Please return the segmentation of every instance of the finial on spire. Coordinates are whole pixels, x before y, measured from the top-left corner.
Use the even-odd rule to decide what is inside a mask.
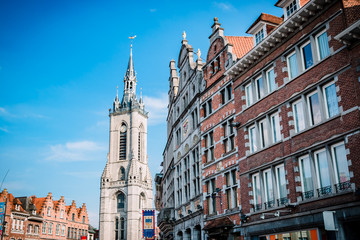
[[[129,39],[131,39],[131,49],[132,47],[132,43],[134,38],[136,38],[136,35],[132,36],[130,36]]]
[[[214,17],[214,23],[217,23],[218,22],[218,18],[216,17]]]
[[[201,52],[199,48],[197,52],[197,57],[200,58],[201,56]]]
[[[186,40],[186,32],[184,30],[182,36],[183,36],[183,40]]]

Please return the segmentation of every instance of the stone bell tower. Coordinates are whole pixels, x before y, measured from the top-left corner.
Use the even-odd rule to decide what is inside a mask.
[[[136,87],[137,81],[135,72],[131,44],[129,63],[124,78],[124,89],[121,101],[118,96],[118,92],[114,100],[112,108],[109,113],[110,121],[110,128],[109,151],[107,157],[107,161],[101,178],[100,189],[100,240],[118,240],[122,239],[133,240],[138,240],[142,238],[142,210],[152,208],[153,199],[152,178],[148,167],[147,148],[147,124],[148,114],[145,110],[142,98],[138,100],[136,94]]]

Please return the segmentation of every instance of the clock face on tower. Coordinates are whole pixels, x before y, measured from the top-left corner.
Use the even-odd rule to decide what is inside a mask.
[[[126,132],[127,128],[126,125],[122,125],[120,129],[121,132]]]

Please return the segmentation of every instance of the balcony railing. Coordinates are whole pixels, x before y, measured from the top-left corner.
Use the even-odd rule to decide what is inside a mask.
[[[350,181],[345,181],[347,182],[343,182],[341,183],[335,184],[336,192],[341,192],[346,191],[350,189],[351,189],[351,185]]]
[[[282,197],[284,198],[277,199],[278,202],[278,206],[284,205],[288,203],[289,201],[287,197]]]
[[[303,192],[303,199],[309,199],[314,197],[314,190],[310,190],[310,191]]]
[[[254,205],[255,211],[258,211],[262,209],[262,204],[260,203],[261,204],[256,204]]]
[[[273,208],[275,205],[275,201],[273,200],[269,201],[264,203],[265,209]]]
[[[323,196],[325,196],[332,193],[332,189],[331,184],[330,186],[327,186],[317,189],[319,198],[320,197]]]

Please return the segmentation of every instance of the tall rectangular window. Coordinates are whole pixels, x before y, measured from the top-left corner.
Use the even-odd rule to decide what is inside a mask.
[[[325,102],[326,114],[328,118],[329,118],[338,114],[339,113],[338,100],[337,101],[336,87],[334,82],[331,82],[323,87],[323,93]]]
[[[307,69],[312,66],[314,62],[313,61],[313,57],[312,53],[311,42],[308,42],[302,46],[301,49],[303,64],[303,68],[306,69]]]
[[[308,102],[309,113],[310,123],[312,125],[314,125],[320,122],[321,122],[321,108],[319,99],[319,95],[317,91],[315,91],[307,96]]]
[[[277,113],[274,114],[270,116],[271,123],[272,137],[273,143],[275,143],[281,140],[281,132],[280,127],[279,114]]]
[[[297,59],[296,53],[294,52],[288,56],[287,59],[287,63],[289,75],[290,80],[291,79],[295,78],[298,74]]]
[[[250,152],[252,153],[256,151],[257,151],[257,144],[256,133],[255,129],[256,130],[254,125],[250,127],[249,128],[249,136],[250,148]]]
[[[264,97],[265,93],[265,91],[263,79],[264,78],[260,77],[255,80],[256,86],[256,96],[258,100]]]
[[[313,190],[314,190],[312,174],[311,173],[311,169],[310,160],[308,155],[306,155],[299,158],[299,162],[300,172],[302,187],[303,194],[305,198],[310,198],[314,196]]]
[[[221,104],[225,104],[226,100],[225,99],[226,95],[225,97],[225,89],[224,89],[220,91],[221,99]]]
[[[281,165],[276,167],[276,178],[277,182],[278,194],[279,199],[286,198],[287,196],[286,183],[285,172],[284,165]]]
[[[297,133],[305,129],[305,122],[304,109],[302,100],[300,100],[298,101],[293,103],[293,115],[295,127],[295,130]]]
[[[260,183],[259,174],[254,174],[252,177],[253,190],[254,202],[255,210],[259,210],[263,207],[262,206],[261,190]]]
[[[350,175],[348,167],[348,163],[347,163],[345,146],[343,142],[341,142],[341,143],[333,145],[331,148],[332,152],[332,157],[335,168],[335,174],[337,183],[342,183],[346,182],[350,180]]]
[[[268,87],[268,91],[269,93],[273,92],[276,88],[275,80],[274,69],[274,68],[271,69],[266,72],[267,83]]]
[[[226,85],[226,93],[227,101],[229,101],[232,97],[232,86],[230,83],[227,87]]]
[[[262,28],[260,31],[255,34],[255,41],[256,45],[260,43],[264,38],[264,31]]]
[[[249,106],[253,104],[253,94],[252,85],[251,83],[245,86],[246,101],[246,105]]]
[[[208,114],[210,115],[212,112],[212,100],[210,100],[212,99],[208,100],[207,104],[208,108]]]
[[[260,144],[261,148],[263,148],[267,146],[268,144],[268,131],[266,121],[266,119],[262,119],[264,120],[259,121],[259,126],[260,140]]]
[[[328,41],[327,32],[325,31],[326,32],[322,32],[316,36],[316,41],[318,49],[319,59],[320,60],[321,60],[330,55],[330,53]]]
[[[268,169],[263,172],[264,185],[265,189],[265,201],[267,202],[266,205],[267,208],[273,206],[274,194],[274,190],[273,186],[272,179],[271,169]]]
[[[330,187],[331,185],[331,183],[329,171],[329,167],[328,163],[325,149],[323,149],[316,152],[315,153],[315,162],[318,178],[317,177],[318,182],[318,185],[322,188]],[[331,191],[331,190],[332,189],[328,190]]]

